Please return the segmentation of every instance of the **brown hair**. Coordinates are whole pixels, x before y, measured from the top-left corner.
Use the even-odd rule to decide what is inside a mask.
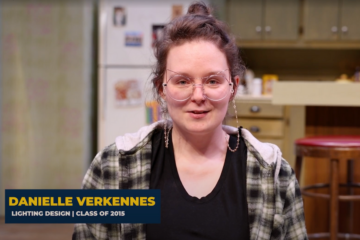
[[[160,94],[162,91],[162,85],[164,74],[166,70],[166,66],[167,56],[172,46],[182,45],[182,43],[194,40],[205,40],[213,42],[225,55],[230,69],[231,79],[234,83],[234,89],[236,85],[234,78],[236,76],[242,77],[244,73],[245,67],[239,55],[239,51],[233,36],[231,36],[226,25],[211,15],[211,10],[204,2],[196,2],[190,6],[186,15],[176,18],[164,27],[164,31],[163,38],[156,42],[154,51],[157,62],[153,71],[153,77],[152,79],[153,87],[157,101],[161,104],[161,99]]]

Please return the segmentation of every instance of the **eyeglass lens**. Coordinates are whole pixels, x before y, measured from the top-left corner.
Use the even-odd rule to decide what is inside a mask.
[[[192,78],[179,74],[175,74],[170,77],[167,82],[166,87],[166,92],[169,96],[175,100],[182,101],[189,99],[193,93],[194,89],[199,86],[202,88],[204,94],[208,99],[216,101],[220,100],[226,97],[229,93],[231,89],[232,84],[228,81],[224,72],[224,71],[205,77],[201,78],[202,82],[201,84],[195,84],[195,82]]]

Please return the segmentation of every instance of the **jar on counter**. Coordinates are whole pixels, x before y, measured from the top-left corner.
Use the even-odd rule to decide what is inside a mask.
[[[252,88],[252,95],[255,96],[260,96],[262,93],[262,79],[260,78],[255,78],[253,79]]]

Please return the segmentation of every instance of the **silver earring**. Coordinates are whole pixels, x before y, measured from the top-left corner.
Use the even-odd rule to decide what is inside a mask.
[[[236,126],[238,131],[237,132],[237,144],[235,149],[231,149],[230,145],[229,144],[230,137],[228,141],[226,138],[227,142],[228,148],[231,152],[235,152],[238,148],[239,147],[240,135],[239,130],[237,112],[235,101],[235,97],[233,97],[233,106],[235,114],[236,122]],[[234,91],[235,90],[232,90],[232,94]]]
[[[162,110],[162,113],[164,121],[164,133],[165,147],[168,148],[169,138],[169,133],[171,129],[170,125],[168,131],[167,128],[167,121],[168,123],[167,114],[167,110],[165,106]]]
[[[169,126],[168,132],[167,129],[167,120],[165,120],[164,129],[164,135],[165,143],[165,147],[168,148],[169,137],[169,133],[171,128]]]

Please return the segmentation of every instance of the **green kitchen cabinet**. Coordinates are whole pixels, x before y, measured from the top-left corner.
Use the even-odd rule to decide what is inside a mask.
[[[359,25],[360,19],[360,0],[308,0],[304,2],[304,40],[313,41],[325,41],[360,40],[360,29]]]
[[[299,19],[299,0],[229,0],[227,6],[227,15],[230,28],[235,37],[241,40],[286,40],[290,41],[298,39]]]
[[[341,21],[340,24],[340,39],[343,40],[360,40],[360,25],[359,27],[360,19],[360,0],[342,0],[342,4],[340,10]]]

